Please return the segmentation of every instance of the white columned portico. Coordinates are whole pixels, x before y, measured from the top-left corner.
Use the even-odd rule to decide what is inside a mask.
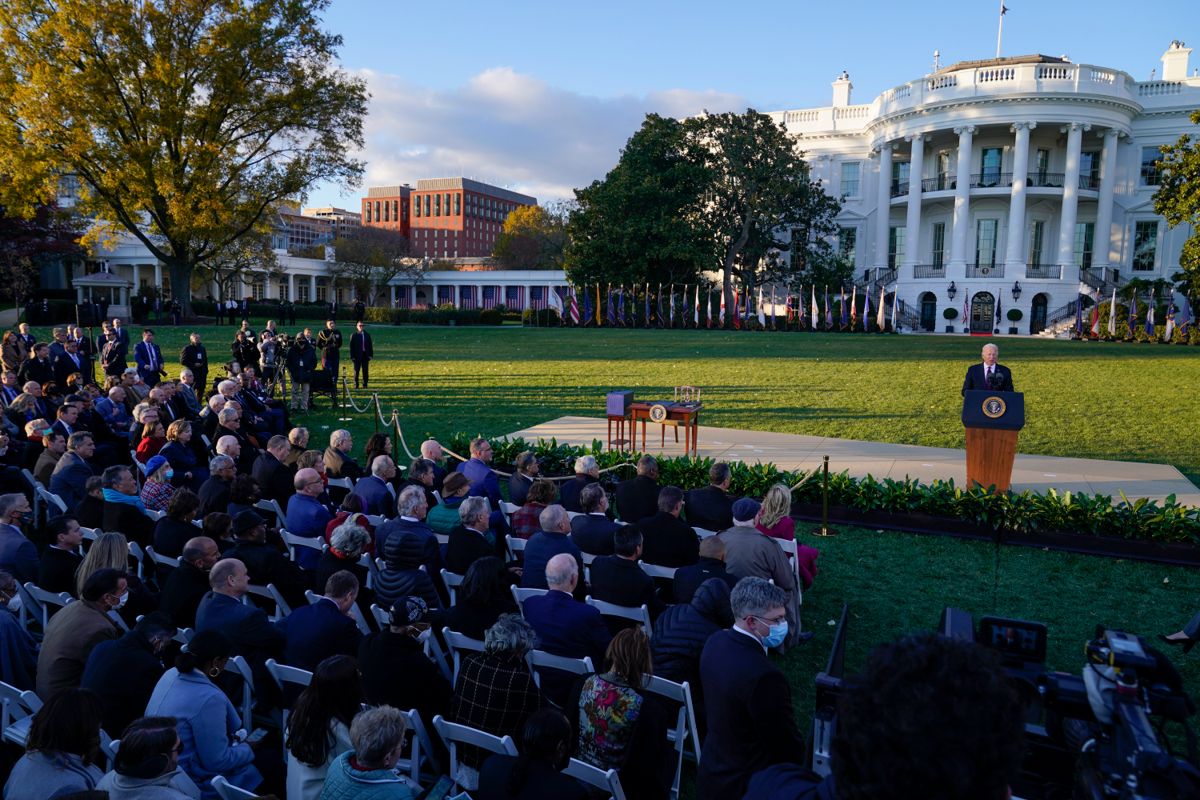
[[[1077,217],[1082,135],[1085,130],[1090,129],[1090,124],[1072,123],[1061,129],[1068,134],[1062,204],[1060,222],[1057,265],[1073,265],[1075,229]]]
[[[908,137],[911,144],[905,242],[904,247],[904,262],[909,265],[916,265],[920,249],[920,238],[924,144],[924,135],[919,133]]]
[[[876,239],[875,248],[875,266],[887,269],[890,220],[890,212],[892,165],[892,145],[885,140],[879,145],[879,179],[878,190]]]
[[[976,126],[964,126],[953,129],[959,138],[951,249],[949,265],[956,271],[955,275],[947,274],[948,278],[964,278],[966,260],[968,232],[970,225],[969,195],[970,191],[970,175],[973,139]]]
[[[317,302],[317,279],[315,275],[309,276],[309,286],[310,290],[309,295],[309,302],[313,303]]]
[[[1101,267],[1108,267],[1111,263],[1112,223],[1117,149],[1119,133],[1116,129],[1110,128],[1102,134],[1103,143],[1100,182],[1095,227],[1095,240],[1093,244],[1094,262]]]
[[[1005,261],[1010,271],[1022,267],[1025,263],[1025,229],[1026,195],[1028,172],[1030,131],[1036,127],[1036,123],[1019,122],[1012,125],[1011,129],[1015,134],[1014,156],[1007,240],[1007,253]],[[1025,276],[1013,274],[1009,277],[1019,278]]]

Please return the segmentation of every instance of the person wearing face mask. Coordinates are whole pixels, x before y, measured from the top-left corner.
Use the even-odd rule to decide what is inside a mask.
[[[103,710],[103,730],[108,731],[122,731],[143,713],[155,685],[166,670],[160,657],[176,632],[176,627],[169,617],[159,611],[143,617],[133,628],[118,639],[102,642],[94,647],[86,662],[80,684],[81,688],[90,689],[100,697]]]
[[[141,492],[141,499],[146,509],[158,511],[166,511],[176,488],[171,483],[175,473],[167,458],[161,455],[155,455],[147,462],[145,480]]]
[[[38,645],[20,621],[21,599],[16,580],[8,572],[0,571],[0,681],[21,690],[34,689],[38,649]]]
[[[729,596],[735,626],[713,634],[707,641],[700,657],[700,672],[707,711],[708,729],[697,773],[697,799],[706,800],[744,796],[749,780],[756,772],[778,763],[801,763],[805,755],[805,743],[796,726],[788,680],[768,656],[769,649],[782,643],[789,629],[786,617],[787,591],[763,578],[747,576],[739,581]]]
[[[22,533],[22,524],[31,517],[32,511],[27,498],[22,494],[11,493],[0,495],[0,569],[7,571],[22,583],[36,581],[38,577],[39,563],[36,546]]]
[[[38,661],[36,683],[36,692],[44,701],[60,690],[78,687],[87,659],[94,647],[102,642],[119,638],[121,630],[107,612],[122,607],[128,595],[128,583],[126,574],[118,569],[104,568],[91,573],[82,587],[80,600],[69,604],[54,615],[47,627]]]

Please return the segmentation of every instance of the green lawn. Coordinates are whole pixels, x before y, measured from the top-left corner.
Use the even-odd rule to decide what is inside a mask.
[[[676,384],[701,386],[707,425],[945,447],[962,447],[959,390],[965,368],[977,358],[984,339],[959,336],[889,336],[679,331],[400,327],[376,326],[372,389],[379,392],[385,409],[398,408],[409,445],[428,434],[442,436],[455,431],[500,435],[567,414],[601,416],[604,392],[614,388],[632,388],[639,397],[665,397]],[[1022,453],[1171,463],[1200,483],[1200,411],[1194,388],[1200,385],[1200,348],[1011,338],[1000,340],[1001,361],[1013,369],[1017,389],[1025,393],[1028,423],[1021,436]],[[212,361],[229,357],[230,326],[203,328]],[[175,360],[185,332],[160,325],[157,334],[167,359]],[[350,424],[356,435],[374,430],[369,419]],[[352,326],[343,323],[347,343]]]

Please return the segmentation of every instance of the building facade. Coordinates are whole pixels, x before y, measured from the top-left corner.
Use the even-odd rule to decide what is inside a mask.
[[[1200,106],[1200,76],[1187,74],[1190,49],[1175,41],[1163,56],[1162,79],[1139,82],[1122,70],[1040,55],[959,63],[885,91],[868,104],[851,104],[851,81],[846,73],[833,82],[833,103],[827,107],[778,111],[771,114],[795,139],[825,190],[843,198],[838,246],[854,266],[855,282],[875,295],[896,293],[911,327],[933,331],[945,329],[944,309],[955,308],[958,316],[948,325],[956,331],[1044,333],[1063,331],[1074,319],[1076,302],[1088,306],[1132,278],[1165,279],[1177,271],[1181,247],[1192,231],[1184,225],[1171,231],[1153,209],[1160,146],[1176,142],[1182,133],[1199,133],[1188,115]],[[998,299],[1004,316],[1014,307],[1023,313],[1019,322],[993,318]]]
[[[399,231],[410,238],[411,251],[415,257],[442,259],[490,257],[507,216],[521,206],[537,205],[536,198],[466,178],[457,177],[419,180],[415,189],[407,186],[370,188],[363,202],[362,224],[385,227]]]

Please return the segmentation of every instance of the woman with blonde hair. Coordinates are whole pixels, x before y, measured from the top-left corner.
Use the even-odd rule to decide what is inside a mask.
[[[102,533],[92,544],[75,574],[77,596],[82,593],[83,587],[91,575],[100,569],[111,568],[126,572],[128,589],[125,603],[119,607],[119,613],[129,626],[133,625],[139,615],[147,614],[157,610],[158,604],[157,597],[146,587],[129,566],[129,548],[127,540],[122,533]]]
[[[207,465],[207,455],[204,451],[202,441],[195,435],[192,423],[186,420],[176,420],[169,425],[166,431],[166,443],[158,454],[169,461],[174,472],[173,484],[178,487],[187,487],[196,492],[210,474]]]
[[[790,517],[791,503],[791,490],[786,484],[778,483],[771,487],[764,498],[755,525],[756,529],[769,537],[795,541],[795,521]],[[797,557],[801,579],[805,590],[810,588],[818,571],[816,562],[820,552],[816,549],[797,542]]]
[[[147,462],[145,479],[141,492],[141,498],[144,505],[147,509],[155,511],[166,511],[175,492],[175,488],[172,484],[174,470],[168,459],[161,455],[155,455]]]

